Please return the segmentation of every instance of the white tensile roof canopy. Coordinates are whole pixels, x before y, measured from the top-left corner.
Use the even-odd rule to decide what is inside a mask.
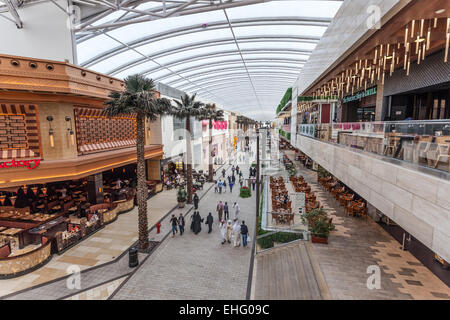
[[[106,5],[107,0],[73,0],[83,7],[83,19],[76,29],[78,62],[81,66],[120,78],[136,73],[142,73],[155,80],[190,93],[196,92],[200,97],[217,103],[229,110],[236,111],[256,120],[268,120],[274,117],[276,107],[287,89],[293,84],[341,5],[342,1],[315,1],[209,0],[118,1],[119,7]],[[89,3],[103,3],[102,10],[93,11]]]

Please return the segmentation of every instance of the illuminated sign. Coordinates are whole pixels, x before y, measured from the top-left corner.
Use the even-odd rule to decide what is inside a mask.
[[[17,160],[13,159],[10,161],[6,161],[0,162],[0,168],[8,168],[23,167],[27,167],[29,170],[34,169],[40,164],[41,159],[21,160]]]
[[[365,97],[376,94],[377,92],[377,87],[375,87],[368,90],[361,92],[358,93],[352,96],[344,97],[343,99],[343,103],[347,103],[353,101],[359,100]]]

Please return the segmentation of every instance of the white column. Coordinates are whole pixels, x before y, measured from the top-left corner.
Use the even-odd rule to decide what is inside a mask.
[[[291,116],[291,140],[290,138],[291,145],[295,146],[296,144],[297,123],[297,105],[298,87],[294,86],[292,90],[292,97]]]

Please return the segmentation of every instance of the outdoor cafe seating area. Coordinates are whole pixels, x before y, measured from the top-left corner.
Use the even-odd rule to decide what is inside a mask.
[[[362,150],[384,156],[401,160],[422,166],[448,172],[450,171],[450,124],[445,121],[408,121],[406,122],[379,122],[357,123],[336,123],[332,124],[332,130],[335,138],[328,137],[326,138],[316,137],[322,140],[335,142],[339,144]],[[323,124],[321,126],[331,126]]]
[[[286,224],[291,225],[294,221],[294,214],[292,210],[292,202],[289,197],[288,191],[285,184],[283,177],[275,178],[271,176],[270,178],[270,182],[272,210],[271,214],[273,222],[275,220],[276,224]]]
[[[10,252],[4,252],[2,257],[20,254],[28,246],[32,247],[44,242],[42,238],[51,239],[61,242],[54,246],[56,251],[60,251],[111,221],[108,216],[108,211],[114,210],[119,203],[134,200],[134,190],[130,188],[128,180],[120,181],[106,181],[103,190],[103,203],[90,203],[89,197],[88,182],[86,178],[58,183],[53,183],[20,187],[3,191],[0,197],[0,242],[9,244]]]
[[[324,208],[323,207],[320,202],[316,198],[315,194],[311,190],[311,188],[305,180],[303,176],[298,177],[296,176],[291,176],[290,178],[290,182],[291,182],[296,193],[304,193],[305,195],[305,209],[306,213],[310,212],[310,211],[315,209]]]
[[[103,173],[103,188],[96,188],[90,177],[74,180],[55,182],[10,188],[0,189],[0,277],[7,277],[33,268],[44,261],[42,251],[46,250],[46,260],[52,253],[60,253],[71,247],[98,230],[108,223],[115,221],[118,215],[133,209],[135,202],[135,182],[132,168],[120,168],[120,170],[113,170]],[[155,182],[148,181],[149,192],[155,188]],[[13,267],[20,264],[21,268]]]
[[[357,217],[363,217],[367,218],[367,204],[365,200],[360,197],[350,189],[343,184],[337,179],[330,175],[323,175],[325,176],[318,175],[318,181],[339,203],[339,205],[343,207],[345,212],[350,216]]]

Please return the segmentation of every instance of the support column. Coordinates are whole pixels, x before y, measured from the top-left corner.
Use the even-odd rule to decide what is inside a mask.
[[[256,176],[256,216],[258,220],[260,209],[260,154],[259,156],[260,149],[259,130],[258,128],[256,131],[257,144],[256,147],[256,157],[257,161],[256,168],[257,169]]]
[[[89,203],[94,204],[99,204],[104,202],[103,185],[103,177],[102,173],[97,173],[99,174],[92,175],[87,177],[88,197],[88,199]]]
[[[382,121],[383,114],[384,88],[384,84],[383,84],[380,82],[379,81],[377,88],[376,105],[375,116],[375,120],[378,121]]]
[[[147,179],[150,180],[156,180],[161,181],[161,160],[159,159],[151,159],[146,161],[147,163]]]
[[[296,144],[297,123],[298,110],[297,109],[297,103],[298,89],[299,88],[295,87],[292,90],[291,111],[291,136],[290,141],[291,145],[295,146]]]

